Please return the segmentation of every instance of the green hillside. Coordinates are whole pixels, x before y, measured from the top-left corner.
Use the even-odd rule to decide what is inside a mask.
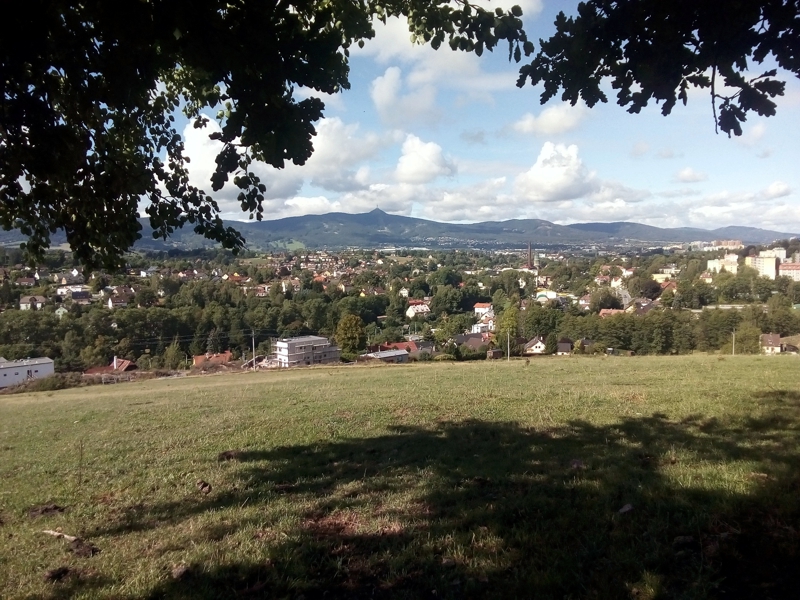
[[[656,358],[551,357],[539,360],[367,367],[323,367],[277,372],[162,380],[32,395],[0,396],[0,586],[4,598],[446,598],[792,598],[798,586],[800,434],[800,382],[796,358],[684,356]],[[72,543],[44,532],[57,531],[83,539]]]

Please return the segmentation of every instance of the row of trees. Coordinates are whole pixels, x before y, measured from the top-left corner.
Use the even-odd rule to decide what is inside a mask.
[[[638,354],[673,354],[703,351],[727,350],[736,331],[736,351],[740,353],[757,353],[759,349],[759,337],[761,333],[778,333],[784,336],[800,333],[800,312],[792,309],[789,300],[781,295],[771,299],[766,311],[760,306],[752,305],[740,310],[707,309],[698,314],[687,311],[653,310],[642,316],[627,313],[601,318],[596,314],[571,309],[564,311],[556,307],[533,305],[523,312],[511,305],[499,316],[497,336],[499,340],[520,338],[529,339],[537,335],[551,342],[562,337],[578,340],[586,337],[602,348],[610,347],[634,351]]]

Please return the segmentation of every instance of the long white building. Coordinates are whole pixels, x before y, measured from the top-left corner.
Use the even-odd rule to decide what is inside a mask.
[[[303,336],[292,338],[284,338],[275,343],[275,359],[280,367],[288,367],[319,364],[334,362],[339,362],[341,353],[338,347],[331,344],[327,337],[316,336]]]
[[[9,387],[21,383],[30,379],[40,379],[54,374],[54,363],[52,359],[48,358],[31,358],[22,360],[8,361],[0,356],[0,388]]]

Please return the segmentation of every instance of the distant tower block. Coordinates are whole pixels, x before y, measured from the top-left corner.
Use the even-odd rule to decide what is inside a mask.
[[[540,257],[538,254],[534,256],[533,262],[534,268],[538,269],[540,266]]]
[[[529,240],[528,245],[528,250],[527,256],[528,258],[527,263],[527,267],[530,271],[531,270],[533,265],[532,260],[531,242]]]

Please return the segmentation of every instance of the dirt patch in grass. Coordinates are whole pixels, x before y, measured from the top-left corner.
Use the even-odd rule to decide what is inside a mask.
[[[64,580],[68,577],[76,577],[80,575],[76,570],[66,566],[62,566],[46,571],[43,576],[44,580],[51,583],[59,582]]]
[[[100,549],[96,547],[93,543],[84,540],[80,538],[77,538],[69,543],[68,549],[75,555],[82,558],[90,558],[100,553]]]
[[[31,518],[35,518],[43,516],[48,516],[65,512],[68,508],[53,504],[42,505],[34,507],[28,510],[28,516]]]

